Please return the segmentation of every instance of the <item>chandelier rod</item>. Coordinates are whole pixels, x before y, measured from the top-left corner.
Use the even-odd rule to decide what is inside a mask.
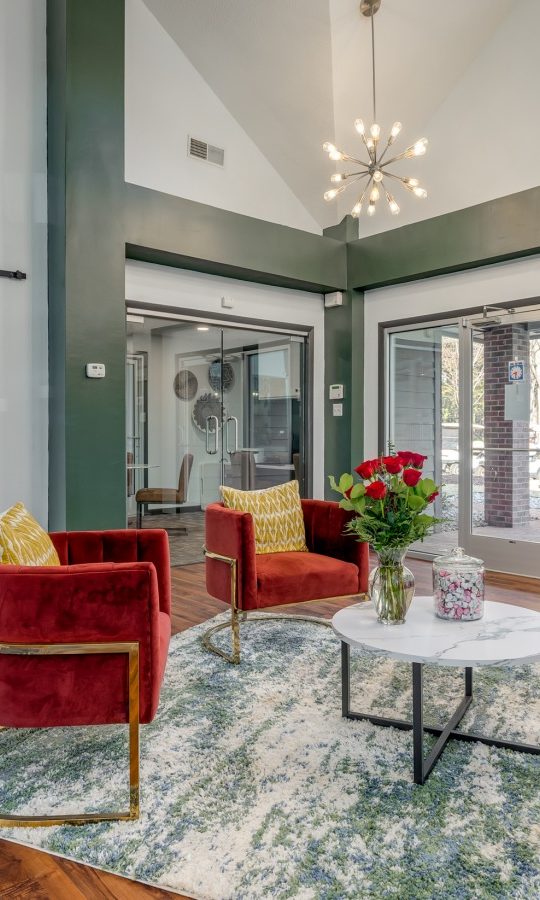
[[[376,112],[376,94],[375,71],[375,54],[374,31],[374,13],[372,13],[371,18],[371,27],[372,49],[372,79],[373,101],[373,121],[376,122],[377,121]]]

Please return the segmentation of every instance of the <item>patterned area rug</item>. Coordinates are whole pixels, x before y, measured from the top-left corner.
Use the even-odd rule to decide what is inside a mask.
[[[139,822],[44,829],[1,829],[0,835],[159,886],[210,900],[252,900],[269,897],[326,900],[341,898],[475,898],[540,898],[540,757],[451,741],[425,786],[414,786],[411,774],[411,733],[340,719],[339,644],[331,630],[320,625],[279,621],[246,627],[242,665],[234,668],[200,648],[201,625],[174,637],[159,713],[153,724],[142,729],[142,814]],[[125,728],[106,728],[0,732],[0,803],[3,810],[31,813],[77,809],[77,798],[86,798],[87,810],[125,802]],[[475,701],[463,725],[482,732],[540,741],[540,668],[475,670]],[[353,653],[353,708],[403,716],[410,713],[410,667]],[[444,721],[462,694],[462,675],[454,669],[426,668],[426,721]]]

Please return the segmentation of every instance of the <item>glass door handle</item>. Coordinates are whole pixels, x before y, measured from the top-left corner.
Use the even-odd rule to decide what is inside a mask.
[[[209,455],[213,455],[217,454],[219,447],[219,425],[217,416],[211,415],[206,418],[206,451]],[[210,435],[215,434],[214,449],[210,449]],[[212,419],[215,423],[215,429],[212,433],[210,429],[210,422]]]
[[[238,448],[238,421],[237,417],[233,416],[228,416],[225,423],[226,435],[226,450],[229,454],[237,452]],[[229,437],[228,426],[230,421],[234,422],[234,448],[229,447]]]

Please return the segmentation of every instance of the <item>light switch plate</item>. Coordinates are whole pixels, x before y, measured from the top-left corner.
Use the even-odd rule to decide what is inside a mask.
[[[333,406],[333,416],[336,417],[341,417],[343,414],[343,404],[341,403],[334,403]]]

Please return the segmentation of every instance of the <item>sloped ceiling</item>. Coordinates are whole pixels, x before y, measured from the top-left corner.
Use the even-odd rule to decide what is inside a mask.
[[[359,0],[145,0],[148,7],[308,210],[323,227],[335,223],[348,209],[326,204],[321,198],[333,168],[320,147],[329,138],[345,148],[356,147],[353,121],[357,116],[372,120],[370,21],[359,14]],[[404,125],[404,137],[413,141],[506,16],[516,11],[516,0],[385,0],[375,18],[378,122],[385,128],[398,118]]]

